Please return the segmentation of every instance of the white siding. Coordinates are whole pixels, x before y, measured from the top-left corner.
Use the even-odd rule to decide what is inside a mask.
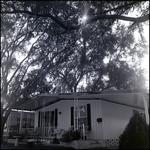
[[[133,109],[136,110],[138,110],[140,112],[144,112],[144,110],[142,110],[127,106],[101,100],[79,100],[78,102],[78,106],[82,106],[84,105],[91,104],[91,131],[89,131],[89,138],[92,139],[118,139],[118,138],[123,131],[124,131],[125,127],[129,121],[133,113]],[[59,128],[67,130],[71,127],[71,107],[75,106],[74,105],[74,101],[72,100],[62,100],[39,110],[35,112],[35,127],[39,126],[38,125],[38,112],[40,111],[44,112],[45,111],[53,111],[58,108],[58,124],[57,128]],[[97,118],[102,118],[102,123],[98,123],[97,120]],[[60,115],[59,113],[60,111],[61,113]]]
[[[70,126],[70,116],[71,118],[70,114],[70,110],[71,108],[69,107],[73,106],[73,101],[66,100],[60,101],[48,106],[47,106],[44,108],[37,110],[42,112],[49,111],[55,111],[53,110],[58,109],[58,125],[57,127],[60,128],[67,130]],[[38,121],[38,113],[36,117],[37,119]],[[60,115],[59,113],[60,111],[61,113]],[[38,123],[38,122],[39,121],[35,122]]]
[[[41,111],[48,111],[55,110],[57,108],[58,110],[58,128],[61,128],[67,130],[71,127],[71,107],[75,106],[74,105],[74,101],[72,100],[63,100],[48,106],[46,106],[46,107],[39,110],[35,113],[35,127],[37,127],[38,123],[38,112]],[[82,106],[84,105],[91,104],[91,131],[89,133],[89,138],[92,139],[101,139],[102,137],[102,123],[98,123],[97,120],[97,118],[102,118],[101,101],[102,100],[79,100],[78,102],[78,106]],[[60,111],[61,113],[60,115],[59,113]]]
[[[103,127],[104,135],[104,139],[118,139],[118,138],[123,131],[124,131],[125,127],[128,123],[133,113],[133,109],[136,110],[138,110],[140,112],[144,112],[144,110],[137,109],[135,108],[122,105],[109,102],[103,101],[102,100],[103,117]]]
[[[71,124],[71,107],[75,106],[74,105],[74,101],[72,100],[63,100],[58,102],[57,102],[51,105],[47,106],[44,108],[38,110],[37,112],[42,111],[42,112],[47,111],[55,110],[57,108],[58,110],[58,128],[61,128],[67,130],[70,128]],[[79,106],[86,105],[88,103],[90,103],[89,99],[88,101],[84,100],[80,101],[82,100],[80,100],[79,99],[78,104]],[[35,122],[36,126],[35,124],[36,127],[38,123],[38,113],[36,113],[35,117],[36,117]],[[60,111],[61,113],[60,115],[59,113]]]
[[[91,103],[91,127],[92,125],[91,129],[92,127],[90,138],[93,139],[102,139],[103,134],[102,131],[102,123],[98,123],[97,120],[97,118],[102,118],[101,105],[101,100],[92,100]]]

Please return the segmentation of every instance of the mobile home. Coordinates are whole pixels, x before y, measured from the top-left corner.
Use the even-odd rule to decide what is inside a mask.
[[[35,117],[34,128],[41,128],[42,130],[41,137],[50,137],[54,133],[63,130],[73,129],[77,129],[83,131],[86,139],[95,140],[101,140],[105,146],[111,146],[118,145],[118,139],[120,135],[124,131],[125,127],[128,123],[134,112],[138,111],[146,120],[149,125],[149,99],[147,94],[123,91],[104,91],[106,92],[90,93],[67,93],[49,94],[45,93],[41,94],[26,102],[18,105],[14,108],[18,109],[35,110]]]

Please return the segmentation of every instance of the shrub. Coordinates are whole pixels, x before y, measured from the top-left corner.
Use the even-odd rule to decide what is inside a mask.
[[[62,137],[61,141],[64,142],[71,142],[73,140],[71,134],[70,136],[70,132],[69,131],[65,132],[62,136]]]
[[[28,142],[30,141],[26,142],[27,147],[29,148],[33,148],[35,144],[33,141]]]
[[[77,130],[73,131],[75,130],[70,130],[66,132],[62,135],[62,137],[61,141],[64,142],[70,142],[74,140],[79,140],[81,138],[81,134],[80,131]]]
[[[119,149],[149,149],[149,125],[146,124],[146,122],[137,111],[131,118],[124,131],[120,136],[119,139]]]
[[[55,137],[53,140],[53,144],[59,144],[60,142],[60,140],[59,139]]]
[[[80,131],[77,130],[73,131],[75,130],[71,130],[70,132],[70,136],[71,135],[73,140],[79,140],[81,138],[81,134]]]

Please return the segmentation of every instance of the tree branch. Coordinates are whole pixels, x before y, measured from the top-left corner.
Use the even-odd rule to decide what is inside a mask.
[[[34,13],[29,11],[23,10],[16,10],[14,11],[7,11],[1,12],[2,14],[7,13],[13,14],[16,13],[23,13],[34,16],[43,17],[50,18],[60,25],[61,27],[67,30],[68,29],[67,26],[64,25],[61,21],[50,14],[42,14]]]
[[[117,19],[121,20],[134,22],[138,21],[140,24],[140,22],[144,22],[148,20],[149,20],[149,14],[145,15],[141,17],[133,18],[135,17],[129,17],[118,15],[99,15],[92,18],[88,20],[87,20],[86,24],[88,24],[94,22],[98,20],[105,19]],[[75,30],[80,29],[83,25],[72,26],[68,26],[64,25],[64,23],[55,17],[50,14],[40,14],[36,13],[36,14],[32,12],[24,10],[17,10],[15,11],[7,11],[1,12],[2,14],[7,13],[13,14],[16,13],[24,13],[30,15],[41,17],[51,18],[54,21],[58,24],[63,28],[66,30],[68,29],[69,30]]]
[[[52,63],[54,59],[59,55],[64,52],[71,46],[76,42],[76,40],[74,41],[70,44],[69,42],[67,45],[67,47],[66,47],[54,55],[51,59],[51,60],[46,62],[43,66],[44,67],[40,69],[38,75],[36,76],[35,77],[31,83],[26,87],[25,88],[20,94],[20,97],[24,92],[25,91],[29,88],[30,90],[36,83],[37,85],[37,81],[38,82],[40,78],[42,78],[46,75],[49,70],[49,69],[53,68],[59,63],[65,60],[60,61],[58,60],[55,64],[51,65],[51,61]]]
[[[144,22],[148,20],[149,20],[149,14],[145,15],[141,17],[133,18],[135,17],[129,17],[117,15],[99,15],[92,18],[88,20],[87,20],[86,24],[88,24],[94,22],[98,20],[105,19],[115,19],[127,21],[136,22],[138,21],[140,24],[140,22]],[[70,26],[68,27],[71,31],[72,30],[78,29],[82,27],[82,25],[77,25],[79,26]]]
[[[45,32],[43,33],[42,33],[32,45],[32,47],[31,47],[29,52],[27,56],[22,60],[16,70],[13,74],[8,82],[8,85],[10,83],[17,72],[20,68],[22,64],[30,55],[31,54],[33,45],[34,45]]]
[[[94,89],[97,88],[97,85],[102,77],[103,74],[100,72],[98,79],[97,79],[92,87],[92,91],[96,90]]]
[[[123,5],[110,9],[106,11],[101,12],[100,14],[102,14],[112,11],[121,9],[126,8],[135,4],[142,2],[143,1],[134,1],[128,4]]]

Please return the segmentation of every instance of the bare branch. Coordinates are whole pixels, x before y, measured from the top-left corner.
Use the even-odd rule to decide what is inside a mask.
[[[145,16],[135,18],[133,17],[129,17],[118,15],[99,15],[92,18],[88,20],[87,20],[86,24],[92,23],[98,20],[107,19],[115,19],[127,21],[136,22],[138,21],[140,24],[140,22],[144,22],[149,20],[149,14],[147,15],[143,15]],[[75,30],[78,29],[82,27],[82,25],[77,25],[79,26],[71,26],[67,27],[71,30]]]
[[[36,43],[45,32],[43,32],[32,45],[32,47],[31,47],[29,52],[26,57],[22,60],[16,70],[13,74],[8,82],[8,84],[11,82],[17,72],[20,68],[22,64],[30,55],[31,54],[33,45]]]
[[[67,26],[64,25],[61,21],[50,14],[42,14],[34,13],[29,11],[23,10],[17,10],[13,11],[9,12],[11,11],[0,12],[3,14],[6,13],[12,14],[17,13],[24,13],[30,15],[41,17],[45,17],[48,18],[48,17],[55,21],[57,23],[63,28],[67,30],[68,29]]]
[[[129,17],[118,15],[99,15],[92,18],[86,21],[88,22],[85,24],[88,24],[94,22],[98,20],[107,19],[116,19],[121,20],[134,22],[138,21],[140,24],[140,22],[144,22],[148,20],[149,20],[149,14],[147,15],[143,15],[145,16],[135,18],[133,17]],[[50,18],[58,24],[63,28],[66,30],[75,30],[80,29],[83,25],[72,26],[68,26],[64,25],[64,23],[55,17],[50,14],[40,14],[36,13],[36,14],[32,12],[23,10],[17,10],[15,11],[9,11],[1,12],[2,14],[5,13],[11,13],[9,14],[18,13],[23,13],[35,16],[42,17]]]

